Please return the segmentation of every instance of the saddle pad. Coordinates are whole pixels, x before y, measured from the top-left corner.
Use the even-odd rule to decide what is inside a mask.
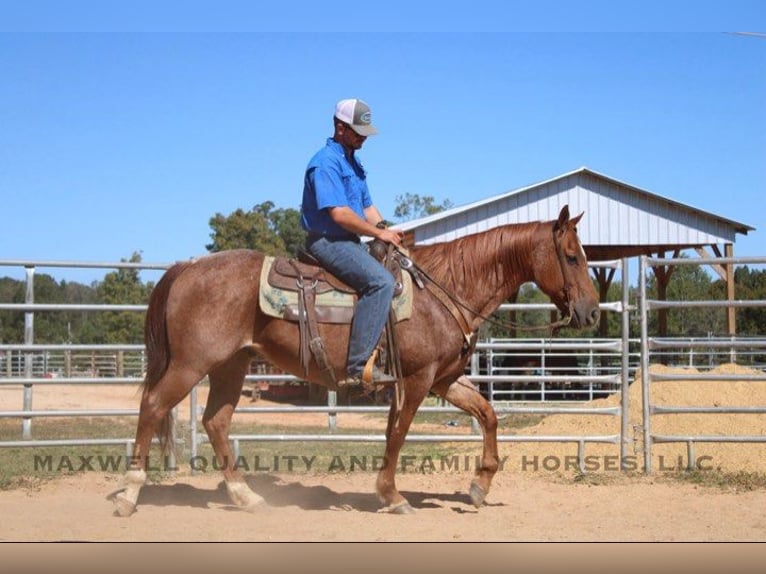
[[[265,256],[260,276],[259,306],[266,315],[282,319],[290,316],[289,309],[297,307],[298,303],[298,292],[274,287],[268,283],[269,272],[276,259],[271,256]],[[401,273],[403,286],[402,294],[393,298],[392,306],[396,314],[397,322],[410,318],[412,313],[413,288],[411,277],[407,271]],[[332,290],[327,292],[316,295],[316,306],[318,310],[324,307],[353,309],[357,296]],[[323,313],[318,313],[320,323]]]

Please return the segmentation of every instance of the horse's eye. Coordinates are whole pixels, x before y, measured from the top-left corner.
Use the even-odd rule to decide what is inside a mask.
[[[577,263],[577,260],[576,256],[571,255],[567,255],[566,257],[567,261],[569,264],[574,265]]]

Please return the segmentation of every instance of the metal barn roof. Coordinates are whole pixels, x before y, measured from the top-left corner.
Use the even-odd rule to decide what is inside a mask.
[[[555,219],[563,206],[568,204],[573,217],[584,210],[585,214],[577,229],[589,259],[600,260],[713,245],[734,243],[737,233],[746,234],[754,228],[649,192],[584,167],[546,181],[397,225],[409,235],[411,243],[426,244],[452,240],[464,235],[483,231],[503,224]]]

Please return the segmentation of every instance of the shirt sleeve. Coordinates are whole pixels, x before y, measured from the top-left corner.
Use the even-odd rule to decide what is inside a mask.
[[[362,190],[362,205],[365,210],[373,205],[371,196],[366,182],[365,180]]]

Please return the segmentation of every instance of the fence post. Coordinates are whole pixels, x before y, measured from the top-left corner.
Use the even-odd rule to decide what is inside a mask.
[[[621,381],[621,450],[620,457],[622,470],[626,470],[626,466],[628,454],[628,445],[631,441],[629,421],[630,394],[629,383],[629,350],[630,346],[629,335],[630,326],[629,305],[630,286],[629,281],[629,266],[627,258],[623,258],[621,270],[622,288],[622,309],[621,313],[622,325]]]
[[[646,282],[647,256],[640,256],[639,269],[640,303],[641,333],[641,370],[642,400],[644,471],[647,474],[651,472],[651,441],[650,418],[650,386],[649,363],[648,320],[647,286]]]
[[[34,311],[25,311],[24,343],[31,346],[34,342]],[[26,283],[25,304],[34,304],[34,267],[25,267],[26,277]],[[33,385],[25,383],[23,391],[23,410],[28,411],[32,410],[33,391]],[[28,379],[33,377],[33,354],[29,352],[24,354],[24,376]],[[32,422],[32,418],[22,418],[22,437],[25,439],[31,439]]]
[[[337,411],[328,411],[328,427],[330,432],[335,432],[337,429]],[[329,390],[327,394],[328,407],[337,407],[337,391]]]

